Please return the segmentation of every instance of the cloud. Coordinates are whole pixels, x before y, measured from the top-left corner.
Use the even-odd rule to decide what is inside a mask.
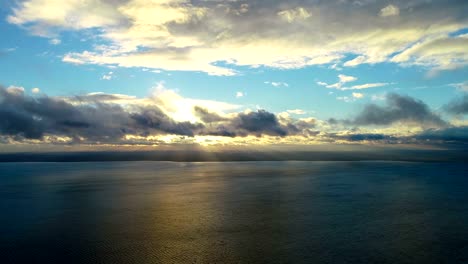
[[[194,109],[195,115],[201,119],[204,123],[211,123],[216,122],[225,121],[228,119],[224,117],[223,117],[217,113],[213,112],[211,112],[208,110],[204,108],[199,106],[195,106]]]
[[[379,14],[381,17],[398,16],[400,13],[400,11],[398,7],[394,5],[391,4],[381,9]]]
[[[352,76],[342,75],[344,74],[339,74],[338,77],[339,79],[339,83],[342,83],[353,82],[357,80],[357,78]]]
[[[18,25],[29,25],[31,31],[35,34],[45,36],[52,34],[52,29],[56,27],[71,29],[76,29],[74,30],[117,25],[121,16],[112,1],[77,0],[63,1],[35,0],[31,1],[24,1],[20,3],[13,10],[12,14],[7,17],[7,22]]]
[[[419,100],[406,96],[391,93],[386,96],[386,106],[381,106],[374,104],[369,104],[351,121],[349,123],[357,125],[389,125],[397,122],[401,122],[409,124],[415,124],[432,127],[443,127],[448,124],[439,117],[439,116],[432,112],[426,104]]]
[[[240,1],[136,0],[76,0],[64,1],[26,0],[17,3],[6,18],[8,22],[26,29],[32,34],[57,40],[63,32],[76,32],[87,38],[91,29],[94,39],[101,44],[89,49],[71,50],[63,56],[62,60],[69,63],[107,65],[126,67],[140,67],[155,70],[199,71],[214,75],[238,75],[238,66],[257,67],[262,66],[283,69],[303,68],[311,65],[336,64],[341,58],[351,57],[355,58],[345,62],[343,66],[355,66],[365,63],[393,62],[402,65],[417,65],[430,68],[451,69],[468,65],[465,37],[452,35],[468,26],[465,14],[466,1],[412,1],[396,0],[384,8],[381,1],[344,1],[340,0],[320,1],[260,1],[252,0]]]
[[[353,76],[348,76],[343,74],[339,74],[338,77],[339,81],[337,83],[333,84],[329,84],[322,82],[317,82],[317,84],[324,86],[327,88],[333,88],[338,89],[340,90],[344,84],[349,82],[353,82],[357,80],[357,78]]]
[[[468,114],[468,95],[465,94],[462,98],[457,99],[451,102],[444,107],[449,113],[456,114]]]
[[[57,45],[61,44],[61,40],[56,38],[52,38],[54,39],[49,40],[49,43],[53,45]]]
[[[31,91],[32,93],[36,94],[40,93],[40,89],[36,87],[37,88],[32,88]]]
[[[356,85],[349,87],[344,87],[345,83],[353,82],[357,80],[357,78],[353,76],[349,76],[341,74],[339,76],[338,74],[339,81],[336,83],[332,84],[328,84],[324,82],[318,81],[317,84],[325,87],[328,88],[336,89],[344,91],[347,90],[356,90],[372,88],[385,86],[390,84],[388,83],[370,83],[358,85]]]
[[[285,10],[278,12],[278,16],[282,17],[281,18],[289,23],[293,23],[295,21],[300,20],[304,20],[310,17],[311,15],[307,10],[302,7],[298,7],[294,9]]]
[[[440,129],[429,129],[422,132],[415,137],[416,139],[426,141],[438,141],[444,143],[455,142],[468,143],[468,126],[462,126],[460,127],[452,127]]]
[[[386,86],[390,84],[388,83],[366,83],[368,84],[356,85],[350,87],[342,88],[342,90],[356,90],[372,88]]]
[[[367,63],[365,62],[369,59],[365,56],[360,55],[362,56],[357,56],[357,57],[351,60],[347,61],[343,64],[343,66],[348,67],[354,67],[364,63]]]
[[[386,95],[386,105],[369,104],[353,118],[348,120],[331,119],[327,122],[312,117],[294,118],[289,114],[306,114],[302,109],[296,109],[277,114],[261,109],[255,111],[239,109],[237,105],[214,101],[186,98],[159,83],[147,97],[141,98],[120,94],[92,93],[67,97],[49,96],[44,94],[28,95],[23,88],[18,86],[0,87],[0,141],[8,143],[88,144],[100,146],[104,144],[117,145],[135,144],[144,145],[184,142],[207,142],[211,144],[264,144],[284,144],[347,143],[358,142],[364,144],[368,142],[426,144],[460,141],[466,142],[466,128],[451,125],[432,112],[426,104],[410,97],[394,94]],[[355,99],[362,98],[357,92],[349,98]]]
[[[15,48],[6,48],[0,49],[0,57],[5,56],[9,55],[8,54],[17,50],[17,47],[13,47]]]
[[[421,40],[410,46],[400,53],[391,58],[391,61],[405,65],[417,65],[432,68],[435,70],[450,70],[465,67],[468,63],[468,51],[466,48],[468,45],[468,37],[461,35],[452,36],[444,35],[445,36],[440,36]]]
[[[358,134],[351,134],[339,136],[336,136],[336,138],[340,138],[345,140],[354,142],[355,141],[380,141],[387,140],[389,141],[397,139],[395,137],[383,134],[369,133],[365,133],[361,134],[357,133]]]
[[[127,134],[146,135],[171,133],[192,136],[196,130],[201,128],[202,124],[192,124],[188,122],[176,122],[166,114],[157,106],[133,105],[125,107],[115,103],[105,103],[103,94],[97,94],[81,97],[77,97],[66,100],[61,98],[44,96],[36,98],[25,95],[22,89],[0,88],[0,113],[2,120],[0,127],[1,134],[14,136],[20,138],[41,139],[46,135],[50,135],[66,137],[73,141],[79,142],[84,140],[91,142],[111,142],[118,141]],[[107,95],[107,99],[114,96]],[[80,104],[73,103],[79,100]]]
[[[364,96],[364,94],[360,93],[352,93],[351,96],[340,96],[335,98],[338,100],[339,100],[350,103],[363,98]]]
[[[266,81],[263,83],[271,85],[275,87],[281,87],[281,86],[285,87],[289,87],[289,84],[285,82],[274,82]]]
[[[346,96],[338,96],[340,97],[336,97],[336,99],[341,101],[348,102],[348,103],[351,102],[353,102],[357,99],[352,97]]]
[[[9,94],[19,95],[24,93],[25,89],[24,87],[18,86],[10,86],[6,88],[5,91],[6,92]]]
[[[83,95],[77,95],[72,97],[68,97],[58,98],[65,101],[76,105],[78,104],[101,103],[127,103],[138,102],[137,98],[134,96],[125,95],[121,94],[108,94],[101,92],[93,92],[95,93],[90,93]]]
[[[278,121],[277,117],[275,115],[264,110],[259,110],[256,112],[240,113],[233,123],[235,128],[247,131],[259,135],[263,134],[272,135],[284,136],[288,134],[287,129],[281,126]]]
[[[376,94],[372,95],[371,100],[374,101],[384,101],[386,99],[386,95],[388,94],[384,93],[382,94]]]
[[[306,114],[306,111],[305,111],[301,109],[294,109],[292,110],[287,110],[287,113],[299,115],[303,115]]]
[[[359,99],[363,98],[364,96],[365,95],[361,93],[357,93],[353,92],[352,95],[354,98]]]
[[[231,137],[261,136],[265,135],[282,136],[298,132],[293,123],[280,124],[276,115],[264,110],[241,112],[235,112],[227,114],[222,113],[219,109],[227,109],[228,104],[220,102],[184,98],[173,91],[161,88],[149,97],[145,98],[140,98],[124,95],[114,94],[94,93],[69,97],[49,97],[45,95],[34,97],[26,95],[23,88],[11,86],[7,88],[0,87],[0,137],[10,137],[12,141],[33,140],[43,141],[52,138],[57,142],[100,144],[104,143],[121,144],[126,142],[127,138],[150,139],[159,135],[175,135],[193,137],[199,135],[207,135]],[[181,105],[189,107],[187,112]]]
[[[468,81],[466,81],[464,82],[451,84],[451,86],[452,86],[461,91],[468,92]]]
[[[114,76],[113,77],[113,72],[107,72],[109,73],[105,74],[101,77],[101,80],[111,80]]]

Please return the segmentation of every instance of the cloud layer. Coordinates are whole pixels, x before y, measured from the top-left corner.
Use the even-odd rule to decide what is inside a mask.
[[[263,110],[252,111],[247,109],[241,111],[238,106],[220,102],[185,98],[171,90],[160,87],[145,99],[119,94],[94,93],[69,97],[50,97],[44,94],[33,93],[29,96],[23,88],[11,86],[7,88],[0,87],[0,141],[4,144],[33,143],[111,145],[134,144],[150,145],[171,142],[197,142],[219,144],[297,144],[370,142],[391,143],[405,143],[456,142],[467,143],[466,126],[455,126],[444,120],[423,102],[407,96],[395,94],[387,94],[385,104],[368,104],[352,118],[344,120],[332,119],[325,121],[310,117],[293,118],[290,113],[301,116],[306,113],[299,109],[291,110],[276,114]],[[466,97],[461,100],[450,103],[447,107],[448,111],[458,115],[467,113],[464,107]]]
[[[217,113],[196,104],[185,114],[186,121],[177,121],[177,117],[181,118],[178,106],[183,101],[190,106],[189,99],[182,98],[171,90],[159,91],[149,98],[139,99],[130,96],[96,93],[66,98],[42,96],[36,97],[28,96],[21,87],[0,88],[0,135],[8,136],[15,140],[30,139],[43,140],[47,135],[76,143],[84,142],[95,143],[119,143],[129,136],[146,138],[159,135],[175,135],[192,137],[198,135],[207,135],[232,137],[253,135],[258,136],[266,135],[279,136],[285,136],[299,131],[292,123],[280,124],[276,115],[263,110],[232,113],[228,115]],[[194,100],[195,102],[216,108],[216,102]],[[192,120],[191,114],[198,118]]]
[[[349,68],[366,63],[392,62],[402,65],[417,65],[434,69],[452,69],[466,66],[468,62],[467,34],[456,34],[468,26],[468,3],[464,1],[395,0],[390,4],[386,1],[344,1],[340,0],[322,1],[307,0],[277,1],[246,0],[242,1],[135,0],[72,0],[66,1],[26,0],[18,3],[7,19],[9,23],[27,28],[33,34],[49,38],[56,43],[60,43],[60,33],[68,31],[82,32],[84,37],[91,35],[97,38],[100,44],[86,50],[75,50],[63,55],[63,62],[80,64],[118,65],[124,67],[142,67],[167,70],[200,71],[215,75],[232,75],[237,73],[236,66],[258,67],[263,66],[283,69],[298,68],[313,65],[337,63]]]

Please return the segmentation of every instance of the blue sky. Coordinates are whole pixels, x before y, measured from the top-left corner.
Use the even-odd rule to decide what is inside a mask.
[[[433,112],[447,120],[457,119],[457,125],[464,124],[464,114],[455,116],[442,110],[447,104],[463,96],[467,90],[468,38],[468,4],[464,1],[328,1],[174,1],[105,0],[95,1],[61,1],[27,0],[3,2],[0,6],[0,30],[2,37],[0,44],[0,83],[6,89],[15,87],[24,90],[22,96],[34,98],[44,96],[64,98],[95,93],[135,96],[140,99],[152,97],[157,89],[174,92],[181,98],[199,100],[204,107],[221,115],[226,115],[262,109],[284,118],[286,113],[295,120],[310,118],[324,122],[329,119],[351,120],[370,104],[385,105],[386,95],[394,93],[424,102]],[[212,104],[201,100],[226,103],[237,108],[211,108]],[[391,122],[390,126],[406,123],[404,119]],[[197,122],[190,114],[186,121]],[[171,112],[160,106],[170,117]],[[419,125],[421,131],[427,127]]]

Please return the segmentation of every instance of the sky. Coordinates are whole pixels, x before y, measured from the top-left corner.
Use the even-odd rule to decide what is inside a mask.
[[[398,144],[463,146],[468,140],[468,6],[468,1],[405,0],[384,1],[372,0],[289,0],[191,0],[7,0],[0,2],[0,143],[3,147],[56,145],[129,146],[155,146],[185,144],[210,145],[253,145],[376,144],[391,145]]]

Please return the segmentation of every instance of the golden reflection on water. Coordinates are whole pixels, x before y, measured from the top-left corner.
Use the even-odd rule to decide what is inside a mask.
[[[0,214],[0,220],[8,229],[3,230],[0,243],[7,253],[22,249],[34,252],[34,259],[64,263],[71,259],[79,263],[287,263],[399,263],[407,261],[433,263],[463,255],[468,222],[466,188],[468,184],[463,169],[454,165],[448,177],[439,177],[437,164],[400,163],[312,162],[230,162],[224,163],[117,162],[113,163],[47,164],[29,164],[17,169],[14,165],[0,165],[11,176],[3,177],[0,186],[0,205],[8,214]],[[27,260],[29,255],[20,255]]]

